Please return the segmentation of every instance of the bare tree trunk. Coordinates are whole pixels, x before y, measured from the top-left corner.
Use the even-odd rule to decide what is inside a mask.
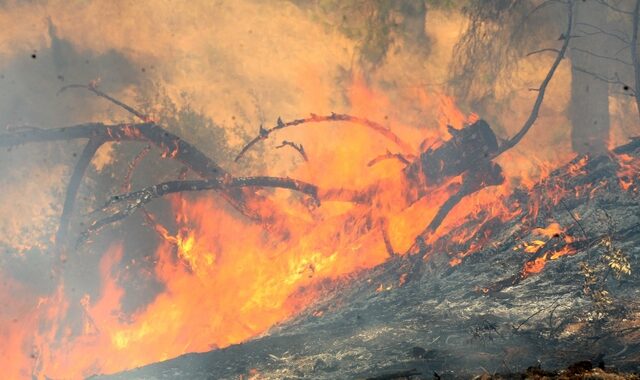
[[[634,8],[632,22],[633,22],[632,29],[631,50],[632,61],[634,69],[634,80],[635,86],[634,95],[638,113],[640,114],[640,58],[638,55],[638,31],[640,20],[640,0],[636,0],[635,6]]]
[[[577,38],[573,38],[571,50],[572,75],[570,118],[572,123],[572,147],[575,152],[581,154],[598,154],[607,152],[610,128],[609,113],[608,84],[583,71],[599,73],[606,76],[612,63],[593,54],[607,56],[607,37],[603,35],[583,35],[578,31],[586,24],[606,30],[607,12],[605,8],[593,0],[577,1],[575,21]]]

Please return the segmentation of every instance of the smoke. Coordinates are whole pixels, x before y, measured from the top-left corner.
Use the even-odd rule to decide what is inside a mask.
[[[526,90],[537,84],[551,62],[551,57],[523,58],[520,50],[493,50],[490,39],[477,42],[473,51],[487,53],[458,62],[464,49],[452,50],[474,18],[454,8],[427,8],[424,2],[199,1],[76,2],[56,1],[6,2],[0,6],[0,23],[5,29],[0,36],[0,128],[64,126],[82,122],[118,122],[134,120],[124,111],[81,90],[58,91],[67,84],[96,82],[100,89],[149,114],[173,132],[191,142],[234,174],[288,175],[323,185],[363,187],[390,175],[389,165],[366,169],[371,152],[385,153],[386,144],[362,131],[353,132],[321,125],[289,130],[286,138],[304,144],[311,161],[303,165],[295,151],[273,149],[281,140],[271,139],[237,165],[232,156],[262,125],[271,127],[280,116],[286,121],[314,113],[349,112],[381,122],[417,146],[423,141],[446,137],[446,123],[461,128],[473,111],[494,122],[503,138],[512,135],[526,118],[536,94]],[[0,271],[39,295],[55,293],[56,284],[51,273],[53,240],[68,178],[82,148],[82,141],[23,146],[0,154],[0,185],[3,190],[0,224],[0,244],[7,250],[0,260]],[[126,294],[114,301],[125,316],[108,316],[124,326],[126,317],[142,311],[168,286],[156,274],[158,235],[138,213],[124,224],[103,230],[80,249],[64,271],[66,293],[70,311],[100,297],[101,276],[108,276],[117,256],[129,272],[111,278]],[[549,90],[539,123],[554,128],[534,128],[520,146],[501,158],[509,178],[524,177],[541,165],[529,157],[532,151],[541,162],[556,162],[568,155],[567,91],[570,72],[562,66]],[[82,186],[73,226],[76,232],[83,231],[82,219],[117,190],[131,160],[145,144],[107,144],[100,150]],[[154,149],[135,171],[134,189],[177,177],[182,166],[161,158]],[[449,66],[459,67],[472,83],[466,87],[453,83],[453,88],[492,93],[491,103],[449,97]],[[203,232],[214,248],[219,230],[232,225],[235,231],[251,231],[229,211],[214,222],[216,234]],[[177,226],[172,215],[179,207],[158,201],[148,208],[170,230]],[[340,275],[384,259],[382,250],[341,265]],[[236,335],[219,339],[221,345],[237,342],[268,327],[264,319],[257,326],[240,326]],[[403,245],[412,243],[404,219],[391,220]],[[222,202],[208,202],[198,218],[207,221]],[[116,241],[121,241],[121,256],[103,253]],[[343,205],[322,205],[337,215],[345,211]],[[523,18],[524,8],[517,8],[517,17],[508,21],[510,27]],[[272,260],[253,252],[257,258],[245,267]],[[0,296],[15,291],[13,282],[0,290]],[[189,282],[173,284],[181,291],[191,291]],[[232,244],[240,254],[248,243],[241,241]],[[26,308],[38,309],[35,295]],[[500,23],[502,16],[482,15]],[[416,219],[426,215],[422,209],[416,209]],[[494,77],[489,83],[481,80],[488,73]],[[167,268],[177,264],[165,256]],[[464,100],[461,113],[454,101]],[[186,277],[194,273],[173,268]],[[505,38],[502,30],[491,35]],[[522,40],[511,40],[508,49]],[[513,59],[514,65],[499,66]],[[277,191],[273,197],[287,198]],[[313,271],[324,269],[307,265]]]

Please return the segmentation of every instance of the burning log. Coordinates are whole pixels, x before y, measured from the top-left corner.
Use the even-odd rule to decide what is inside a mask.
[[[475,171],[491,158],[496,155],[499,150],[497,138],[488,124],[482,119],[473,124],[460,130],[454,128],[449,125],[448,129],[452,138],[438,147],[431,147],[405,168],[405,174],[409,180],[426,188],[439,185],[446,179],[457,176],[468,171]]]

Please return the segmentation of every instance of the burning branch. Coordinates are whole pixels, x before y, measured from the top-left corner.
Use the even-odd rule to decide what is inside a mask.
[[[237,162],[249,149],[260,141],[268,138],[271,133],[285,128],[304,124],[322,122],[331,122],[342,121],[364,126],[369,128],[382,135],[386,138],[393,142],[404,150],[408,152],[412,151],[411,147],[403,141],[389,129],[376,122],[367,119],[346,114],[340,114],[332,113],[327,116],[316,115],[312,113],[309,117],[295,120],[287,122],[283,122],[281,118],[277,118],[276,126],[266,129],[260,125],[259,134],[243,147],[239,154],[235,157],[234,161]]]
[[[407,166],[411,164],[410,160],[414,160],[416,156],[410,155],[406,156],[400,153],[392,153],[388,151],[384,154],[378,156],[368,162],[367,166],[371,167],[372,166],[382,161],[389,159],[395,159],[401,162]]]
[[[509,140],[502,144],[500,148],[491,158],[495,158],[509,149],[513,147],[524,137],[535,122],[538,116],[539,111],[544,99],[545,94],[547,87],[554,75],[556,70],[566,53],[569,43],[573,26],[573,0],[568,1],[568,13],[567,28],[563,35],[564,36],[562,46],[557,55],[555,60],[539,88],[538,94],[532,110],[529,117],[519,132]]]
[[[122,102],[99,90],[98,90],[96,82],[91,82],[89,85],[73,84],[62,87],[58,92],[58,94],[62,93],[68,89],[76,88],[80,88],[85,89],[93,93],[98,96],[103,98],[117,105],[132,114],[139,118],[142,122],[147,122],[151,121],[149,117],[140,112],[136,110],[132,107]]]
[[[308,158],[302,144],[296,144],[295,142],[291,142],[286,140],[284,140],[281,145],[277,146],[276,149],[279,149],[284,147],[289,146],[296,150],[303,158],[304,160],[308,162]]]
[[[85,148],[73,173],[68,187],[56,241],[58,245],[63,244],[66,238],[70,217],[74,207],[74,201],[84,173],[96,151],[104,143],[110,141],[144,141],[153,144],[164,152],[163,156],[172,158],[182,163],[188,168],[201,177],[213,182],[230,183],[245,183],[247,186],[220,186],[216,188],[227,201],[243,214],[254,220],[264,220],[260,210],[249,206],[249,199],[260,200],[264,199],[245,187],[252,186],[260,186],[242,179],[236,179],[194,146],[156,124],[149,122],[136,124],[125,124],[107,125],[100,123],[90,123],[54,129],[21,129],[15,132],[2,134],[0,138],[0,147],[9,148],[15,146],[33,142],[41,142],[64,141],[76,139],[88,139],[89,142]],[[268,181],[264,184],[275,188],[277,181],[270,183]],[[294,187],[280,181],[281,187],[285,186]]]
[[[99,211],[102,211],[116,204],[124,202],[128,203],[124,209],[102,219],[93,222],[87,232],[93,232],[108,224],[124,219],[154,199],[173,193],[192,191],[221,190],[227,188],[258,187],[282,188],[301,192],[311,197],[315,203],[319,206],[318,188],[312,184],[290,178],[261,176],[253,177],[235,177],[228,180],[215,179],[207,180],[190,180],[170,181],[147,187],[140,190],[123,194],[112,196]]]
[[[138,165],[151,150],[151,146],[147,145],[137,154],[129,165],[128,170],[121,188],[123,192],[129,192],[131,189],[131,182],[134,170]]]

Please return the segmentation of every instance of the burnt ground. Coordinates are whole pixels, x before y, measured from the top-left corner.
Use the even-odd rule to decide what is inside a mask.
[[[257,373],[260,379],[392,379],[415,374],[414,379],[448,378],[471,378],[476,375],[520,372],[531,366],[546,369],[565,368],[572,363],[586,360],[609,368],[633,372],[640,369],[640,233],[640,187],[637,170],[631,174],[636,183],[625,190],[620,184],[618,160],[613,156],[592,159],[575,173],[579,159],[551,174],[550,178],[528,192],[517,192],[504,202],[511,207],[519,207],[524,211],[512,220],[502,221],[477,215],[461,226],[480,225],[479,231],[466,241],[453,244],[449,234],[419,253],[395,258],[380,266],[338,284],[326,284],[327,297],[294,319],[272,329],[262,337],[223,349],[204,353],[195,353],[99,379],[246,379]],[[523,253],[522,243],[534,241],[533,227],[546,227],[551,222],[558,222],[575,241],[568,243],[564,234],[551,237],[537,253]],[[541,273],[523,276],[522,271],[525,264],[561,248],[568,244],[575,254],[548,261]],[[606,256],[619,249],[628,259],[632,274],[620,273]],[[450,253],[463,252],[474,244],[480,247],[455,267],[449,266]],[[640,142],[635,141],[616,152],[640,156]],[[555,197],[558,185],[564,190],[560,203]],[[586,276],[584,262],[593,271]],[[610,248],[602,242],[611,240]]]

